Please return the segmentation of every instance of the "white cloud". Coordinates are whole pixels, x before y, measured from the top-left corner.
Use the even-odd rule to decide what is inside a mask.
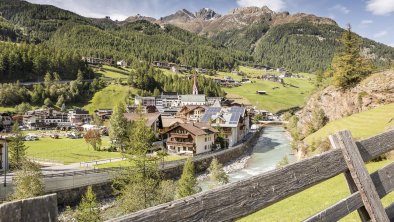
[[[394,11],[394,0],[369,0],[366,7],[368,11],[369,11],[376,15],[387,15]]]
[[[394,47],[394,43],[391,43],[387,45],[390,45],[388,46]]]
[[[242,7],[254,6],[261,7],[266,6],[272,10],[275,11],[279,11],[283,10],[286,6],[284,0],[237,0],[237,4]]]
[[[374,33],[374,38],[380,38],[385,36],[389,33],[385,30],[379,32],[375,34]]]
[[[362,20],[361,23],[361,25],[368,25],[373,23],[373,21],[371,20]]]
[[[349,14],[350,12],[350,10],[344,6],[339,4],[338,4],[333,7],[329,9],[334,10],[335,10],[340,12],[344,14]]]

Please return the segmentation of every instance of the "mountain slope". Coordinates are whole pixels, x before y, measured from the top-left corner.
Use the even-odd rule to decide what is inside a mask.
[[[336,22],[331,19],[303,13],[299,13],[291,15],[287,12],[276,13],[266,7],[248,7],[235,9],[227,14],[206,20],[199,19],[192,13],[188,11],[182,10],[157,22],[161,24],[172,24],[201,35],[205,35],[222,44],[228,47],[252,53],[256,63],[278,67],[283,67],[296,72],[313,72],[319,69],[326,69],[330,64],[334,54],[339,46],[337,40],[341,35],[344,30],[338,26]],[[363,38],[364,54],[375,62],[374,63],[378,66],[388,65],[390,60],[394,60],[394,48]]]

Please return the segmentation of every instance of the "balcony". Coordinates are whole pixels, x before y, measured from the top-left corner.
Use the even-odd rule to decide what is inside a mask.
[[[168,145],[176,146],[194,147],[192,146],[194,146],[194,143],[192,142],[188,142],[172,141],[168,141],[166,142],[168,147]]]
[[[189,138],[190,133],[189,135],[189,133],[186,134],[172,133],[171,132],[170,137],[179,138]]]

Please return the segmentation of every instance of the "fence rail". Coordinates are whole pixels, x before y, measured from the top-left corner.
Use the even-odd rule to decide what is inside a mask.
[[[300,161],[293,164],[240,181],[222,186],[209,191],[143,210],[135,213],[111,220],[110,221],[224,221],[231,221],[250,214],[267,207],[277,202],[342,173],[347,173],[349,169],[353,172],[348,166],[341,149],[335,149],[325,153]],[[354,143],[355,150],[359,151],[360,159],[365,162],[369,161],[394,149],[394,131],[390,131],[371,138]],[[353,194],[344,200],[306,220],[309,221],[334,221],[361,207],[365,204],[364,198],[360,198],[366,193],[362,190]],[[380,197],[384,196],[393,190],[394,162],[388,166],[371,175],[372,180]],[[394,220],[394,203],[386,208],[386,215],[392,220]]]

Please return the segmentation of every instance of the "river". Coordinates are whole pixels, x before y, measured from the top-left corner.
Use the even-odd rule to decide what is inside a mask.
[[[296,157],[293,153],[291,149],[291,139],[283,127],[279,126],[266,126],[262,134],[258,140],[249,159],[248,158],[244,167],[244,168],[233,171],[228,173],[230,183],[244,179],[255,175],[275,169],[278,162],[286,156],[290,163],[296,161]],[[209,179],[204,179],[199,182],[199,186],[204,190],[208,190],[211,186]]]

